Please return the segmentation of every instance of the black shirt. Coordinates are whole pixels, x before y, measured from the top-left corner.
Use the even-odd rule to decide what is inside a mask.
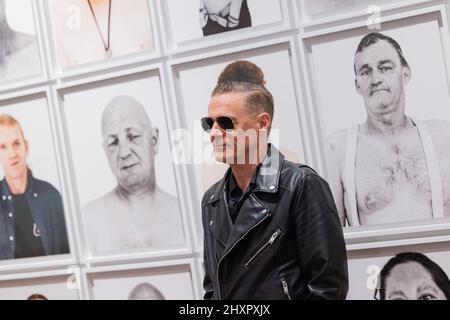
[[[13,204],[15,215],[15,258],[23,258],[40,256],[44,256],[45,254],[39,230],[32,216],[28,201],[25,194],[20,195],[13,195]]]
[[[227,184],[227,191],[229,212],[231,219],[234,225],[237,218],[240,209],[243,203],[252,192],[256,184],[256,177],[260,166],[258,166],[245,192],[242,191],[238,185],[236,179],[231,171]]]

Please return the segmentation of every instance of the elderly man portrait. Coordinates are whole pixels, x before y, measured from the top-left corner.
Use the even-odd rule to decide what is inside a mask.
[[[312,168],[288,161],[268,140],[274,114],[274,98],[265,86],[264,76],[259,67],[248,61],[236,61],[226,67],[212,93],[206,116],[200,120],[204,130],[209,133],[216,160],[230,165],[225,175],[205,192],[202,203],[202,216],[204,235],[204,258],[205,274],[204,281],[205,299],[345,299],[348,287],[346,253],[344,239],[337,212],[329,186]]]
[[[27,163],[30,147],[19,122],[14,117],[4,113],[0,117],[0,160],[5,179],[0,181],[0,259],[24,258],[69,253],[69,247],[66,229],[63,205],[61,196],[57,189],[49,183],[35,178]]]
[[[370,33],[360,40],[354,59],[355,84],[356,92],[362,96],[367,114],[366,122],[351,128],[336,132],[330,138],[330,149],[331,185],[342,224],[352,226],[371,225],[429,219],[450,216],[450,150],[449,146],[450,126],[447,122],[440,120],[422,120],[411,117],[406,114],[407,101],[406,86],[413,76],[412,67],[408,63],[399,43],[392,38],[380,33]]]
[[[147,113],[139,101],[129,96],[118,96],[111,100],[106,107],[102,116],[101,130],[103,139],[103,148],[111,170],[117,182],[115,188],[100,198],[88,203],[84,209],[84,214],[88,231],[88,239],[94,251],[108,251],[134,249],[181,244],[184,240],[181,218],[177,199],[160,188],[157,183],[155,173],[155,158],[160,140],[158,127],[153,126]]]

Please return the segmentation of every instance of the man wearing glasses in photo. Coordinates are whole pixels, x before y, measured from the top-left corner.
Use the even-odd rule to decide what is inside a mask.
[[[201,119],[203,129],[209,133],[216,160],[231,165],[224,177],[210,188],[203,197],[202,206],[204,237],[204,253],[205,275],[204,281],[205,299],[345,299],[348,288],[346,249],[337,211],[329,186],[315,171],[307,166],[290,162],[272,145],[267,142],[271,128],[274,111],[274,99],[265,86],[264,75],[260,68],[248,61],[237,61],[225,67],[213,92],[208,108],[208,116]]]

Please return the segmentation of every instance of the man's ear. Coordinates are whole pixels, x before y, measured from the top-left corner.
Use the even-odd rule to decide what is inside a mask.
[[[264,129],[269,130],[272,121],[270,115],[268,113],[264,112],[259,115],[260,117],[260,121],[259,119],[260,125],[260,129]]]
[[[159,129],[157,127],[153,127],[152,130],[152,141],[154,153],[155,155],[158,154],[159,138]]]
[[[402,69],[403,73],[403,81],[405,85],[408,84],[411,78],[411,70],[408,66],[404,66]]]

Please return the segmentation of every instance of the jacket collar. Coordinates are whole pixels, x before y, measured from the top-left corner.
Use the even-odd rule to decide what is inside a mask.
[[[6,177],[0,181],[0,201],[9,200],[11,200],[12,195],[13,195],[10,190],[7,182]],[[27,185],[26,189],[24,193],[29,194],[33,193],[34,183],[34,178],[32,174],[31,170],[28,170],[27,177]]]
[[[267,153],[263,160],[262,159],[261,165],[257,174],[255,188],[252,192],[259,192],[274,193],[278,192],[280,176],[282,165],[284,161],[284,155],[280,153],[278,149],[271,144],[269,144]],[[214,192],[210,197],[208,201],[209,204],[218,201],[223,197],[224,193],[223,191],[225,187],[227,180],[232,173],[229,167],[224,176],[221,180]]]

